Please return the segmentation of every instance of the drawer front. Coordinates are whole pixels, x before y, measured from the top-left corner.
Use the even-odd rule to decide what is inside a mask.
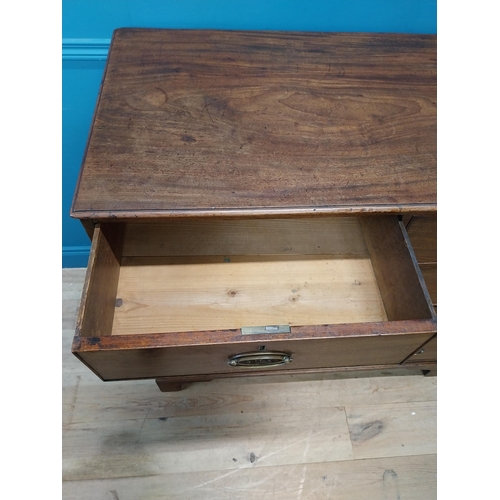
[[[99,350],[87,352],[79,352],[78,356],[104,380],[113,380],[205,374],[225,374],[272,369],[277,372],[292,371],[296,369],[326,368],[397,364],[401,363],[408,354],[416,349],[431,337],[431,333],[418,334],[320,339],[252,342],[190,346],[120,349],[112,349],[109,344],[113,338],[99,340]],[[291,362],[276,366],[249,367],[231,366],[230,361],[236,355],[250,353],[263,356],[267,351],[284,353],[290,356]]]
[[[437,361],[437,336],[436,336],[420,348],[409,358],[405,362],[405,364],[409,363],[409,364],[413,363],[430,362]]]

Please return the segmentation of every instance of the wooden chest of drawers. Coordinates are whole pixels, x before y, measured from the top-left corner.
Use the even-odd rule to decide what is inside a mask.
[[[269,32],[190,31],[119,29],[114,34],[71,213],[82,221],[93,243],[72,351],[103,380],[154,378],[163,391],[178,388],[181,383],[223,377],[316,371],[417,366],[428,372],[436,368],[436,196],[436,41],[435,36]]]

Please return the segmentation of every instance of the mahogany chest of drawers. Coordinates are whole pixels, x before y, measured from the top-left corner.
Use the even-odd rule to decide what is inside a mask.
[[[104,381],[154,378],[162,390],[178,389],[182,383],[223,377],[373,368],[417,367],[431,374],[436,368],[436,36],[408,35],[118,29],[114,34],[70,215],[81,220],[93,242],[72,352]]]

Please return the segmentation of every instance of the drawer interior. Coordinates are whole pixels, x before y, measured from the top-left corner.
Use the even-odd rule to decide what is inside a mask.
[[[79,335],[84,336],[124,335],[238,329],[245,326],[288,325],[292,326],[359,323],[432,318],[430,301],[403,226],[395,216],[293,218],[289,219],[229,220],[189,220],[162,222],[121,222],[101,224],[96,228],[82,308]]]

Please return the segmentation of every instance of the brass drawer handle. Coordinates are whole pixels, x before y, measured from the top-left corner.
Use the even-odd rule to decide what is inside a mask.
[[[231,357],[228,362],[229,366],[238,367],[256,368],[263,367],[278,366],[290,363],[293,361],[289,354],[282,352],[276,352],[268,351],[266,352],[252,352],[240,354]]]

